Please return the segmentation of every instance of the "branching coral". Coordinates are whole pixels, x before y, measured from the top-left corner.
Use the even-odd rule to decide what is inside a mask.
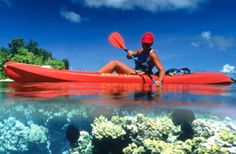
[[[36,125],[31,122],[30,126],[27,126],[25,125],[21,122],[15,119],[17,118],[13,117],[9,117],[9,118],[3,121],[3,123],[0,122],[0,152],[4,152],[4,153],[12,151],[16,151],[18,152],[23,151],[27,151],[28,149],[28,145],[30,142],[39,143],[45,143],[47,139],[46,132],[47,134],[47,130],[45,127]]]
[[[214,127],[211,127],[211,124],[205,121],[201,120],[194,120],[192,124],[193,124],[194,136],[196,137],[200,137],[209,138],[209,137],[214,135],[215,134],[214,129]]]
[[[233,132],[229,130],[225,129],[221,131],[220,130],[219,136],[222,140],[230,143],[231,144],[236,144],[236,132],[235,131]]]
[[[92,125],[92,134],[95,138],[100,140],[104,138],[108,138],[111,137],[113,139],[124,136],[126,133],[125,131],[121,126],[117,125],[110,121],[106,118],[104,116],[100,116],[97,118],[95,118],[94,123]]]
[[[73,149],[72,154],[93,154],[92,136],[87,132],[85,131],[80,131],[80,137],[78,138],[77,145],[78,145],[77,147]]]

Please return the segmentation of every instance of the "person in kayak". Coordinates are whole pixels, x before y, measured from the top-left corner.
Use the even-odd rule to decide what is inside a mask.
[[[144,69],[146,70],[145,72],[152,74],[152,70],[154,66],[158,69],[159,73],[159,78],[155,82],[156,85],[161,85],[165,74],[165,71],[157,55],[154,50],[150,47],[153,45],[154,41],[154,36],[151,32],[147,32],[145,33],[144,33],[141,39],[142,47],[135,51],[133,51],[129,50],[127,56],[128,59],[131,59],[131,56],[137,57],[137,61],[139,61],[135,63],[135,68],[133,69],[131,68],[127,65],[117,60],[112,60],[98,71],[100,73],[110,73],[114,72],[128,74],[146,74],[144,73]]]

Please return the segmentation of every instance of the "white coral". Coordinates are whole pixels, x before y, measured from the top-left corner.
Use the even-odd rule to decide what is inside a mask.
[[[29,142],[40,141],[38,142],[42,143],[46,142],[47,139],[46,134],[46,128],[39,126],[35,124],[31,124],[30,127],[29,127],[25,125],[14,117],[9,117],[9,118],[3,121],[3,123],[0,122],[0,153],[8,153],[12,151],[22,152],[28,150],[28,146]]]

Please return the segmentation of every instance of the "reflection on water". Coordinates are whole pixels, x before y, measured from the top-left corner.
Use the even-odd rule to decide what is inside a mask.
[[[104,104],[114,104],[118,105],[133,104],[159,105],[194,106],[211,106],[234,103],[234,90],[235,86],[205,85],[165,85],[161,87],[157,87],[152,85],[134,84],[102,84],[80,83],[74,83],[63,82],[59,83],[8,83],[5,88],[8,92],[5,93],[5,97],[8,99],[14,99],[18,100],[22,99],[29,100],[41,100],[56,99],[60,97],[62,99],[79,99],[81,103]]]
[[[123,93],[127,93],[134,92],[146,94],[148,95],[154,93],[160,93],[163,91],[169,92],[184,93],[194,94],[209,95],[225,94],[230,92],[227,86],[211,85],[165,85],[161,87],[157,87],[149,84],[146,85],[142,84],[115,84],[93,83],[72,83],[64,82],[54,83],[42,82],[40,83],[8,83],[6,88],[12,89],[10,95],[20,95],[28,97],[45,98],[55,97],[65,95],[104,95],[108,94],[113,95],[118,95]]]
[[[192,138],[196,133],[192,127],[195,124],[197,130],[200,125],[207,125],[213,121],[218,121],[211,127],[219,127],[223,124],[232,126],[236,132],[235,124],[232,123],[236,118],[235,108],[236,90],[236,85],[165,85],[160,88],[151,85],[133,84],[113,84],[65,83],[61,83],[0,83],[0,132],[7,136],[13,136],[12,138],[8,138],[9,142],[1,140],[1,133],[0,136],[0,142],[3,143],[0,147],[0,153],[4,151],[13,152],[20,151],[32,153],[57,153],[68,152],[71,146],[78,146],[73,142],[78,139],[75,134],[81,133],[80,130],[85,130],[91,134],[92,130],[91,123],[102,114],[108,119],[115,115],[124,116],[132,116],[130,123],[138,120],[137,114],[142,114],[146,117],[142,117],[148,121],[147,117],[154,117],[158,116],[160,119],[171,118],[170,114],[175,125],[171,124],[171,127],[177,128],[179,124],[182,130],[176,139],[183,140]],[[9,140],[17,140],[22,146],[14,144],[16,150],[9,150],[14,143]],[[17,136],[14,132],[16,128],[29,133],[23,134],[19,133]],[[150,128],[150,124],[143,122],[140,125]],[[163,133],[163,140],[171,139]],[[199,121],[192,121],[196,118],[204,119]],[[134,141],[145,147],[141,141]],[[37,137],[29,139],[30,134]],[[124,125],[125,128],[130,128],[130,125]],[[131,127],[138,127],[138,123]],[[156,121],[154,123],[164,122],[162,121]],[[35,128],[39,133],[35,134]],[[100,122],[105,119],[100,118]],[[110,122],[115,123],[110,119]],[[170,127],[168,122],[167,126]]]
[[[213,111],[222,114],[231,114],[235,116],[232,106],[235,106],[235,85],[165,85],[161,87],[157,87],[149,84],[145,85],[141,84],[109,84],[73,83],[63,82],[57,83],[40,82],[42,83],[7,83],[2,90],[4,97],[3,101],[7,102],[16,101],[23,101],[27,102],[32,101],[36,103],[44,101],[45,102],[51,102],[55,101],[64,102],[79,102],[81,104],[87,104],[107,105],[124,106],[133,105],[133,107],[138,105],[140,108],[147,107],[151,108],[153,107],[176,107],[189,108],[200,111],[201,110],[209,112]]]

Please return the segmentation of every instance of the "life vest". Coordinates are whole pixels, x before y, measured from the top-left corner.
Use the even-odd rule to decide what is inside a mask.
[[[152,73],[152,70],[154,66],[154,63],[150,62],[148,59],[151,52],[154,52],[153,49],[149,49],[151,50],[148,52],[143,51],[143,50],[138,54],[137,58],[137,62],[135,62],[135,70],[139,71],[143,71],[143,69],[144,69],[150,73]],[[141,63],[141,67],[140,65]]]

